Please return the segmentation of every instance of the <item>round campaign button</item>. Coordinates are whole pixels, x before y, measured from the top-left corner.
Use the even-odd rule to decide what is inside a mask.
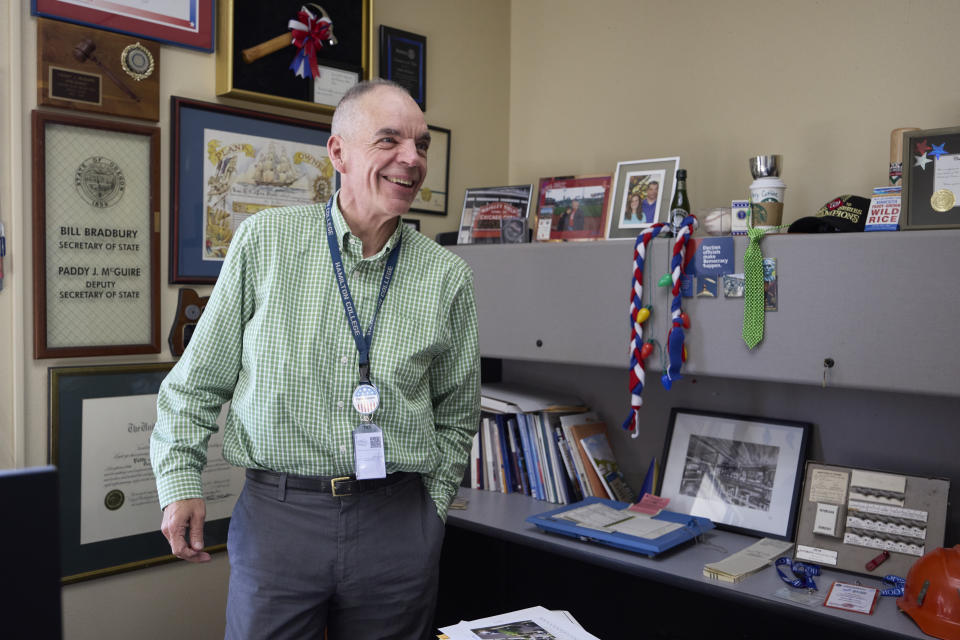
[[[366,383],[358,385],[353,394],[352,402],[354,407],[360,414],[367,415],[373,414],[377,409],[379,405],[380,399],[379,391],[372,384]]]

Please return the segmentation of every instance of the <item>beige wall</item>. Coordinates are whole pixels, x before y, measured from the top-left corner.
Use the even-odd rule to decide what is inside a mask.
[[[4,264],[7,279],[0,295],[0,467],[43,465],[47,459],[47,367],[58,366],[171,360],[165,340],[176,304],[178,286],[166,284],[169,198],[169,95],[176,95],[216,102],[214,55],[163,45],[160,66],[161,106],[161,142],[162,279],[161,329],[164,351],[154,357],[79,358],[36,361],[32,359],[33,326],[31,257],[30,111],[36,107],[36,19],[29,15],[29,4],[15,0],[0,0],[0,167],[0,219],[6,224],[12,252]],[[465,0],[382,0],[374,3],[373,28],[383,24],[425,35],[428,43],[427,90],[427,123],[451,129],[450,195],[447,217],[420,215],[423,233],[429,236],[456,229],[465,186],[504,183],[507,173],[509,70],[509,0],[478,3]],[[197,567],[181,563],[92,580],[63,588],[64,636],[70,640],[142,637],[214,638],[222,635],[228,568],[225,554],[218,554],[209,566]],[[329,121],[325,116],[237,101],[219,100],[225,103],[297,117]],[[377,44],[372,57],[376,73]]]
[[[688,170],[689,193],[694,209],[730,205],[730,200],[745,197],[751,179],[746,159],[761,152],[783,154],[786,191],[784,221],[811,214],[835,195],[850,193],[869,196],[873,187],[887,182],[890,130],[906,126],[929,128],[957,125],[960,120],[960,84],[956,80],[956,57],[948,48],[960,19],[960,4],[954,0],[719,0],[605,0],[588,4],[569,0],[518,0],[511,3],[510,181],[525,182],[551,175],[613,173],[617,162],[677,155]]]

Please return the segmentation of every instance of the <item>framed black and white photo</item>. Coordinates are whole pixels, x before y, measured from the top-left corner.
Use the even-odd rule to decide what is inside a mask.
[[[659,495],[670,500],[670,510],[708,518],[719,527],[751,535],[793,540],[795,520],[811,425],[804,422],[674,408],[671,413],[664,455],[664,465]]]

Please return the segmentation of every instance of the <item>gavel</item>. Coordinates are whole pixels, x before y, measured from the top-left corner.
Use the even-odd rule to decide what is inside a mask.
[[[96,57],[93,53],[97,47],[92,40],[88,38],[75,45],[73,52],[74,58],[80,62],[84,62],[90,60],[100,67],[111,79],[120,88],[132,99],[137,102],[142,101],[130,88],[123,83],[122,79],[117,76]]]
[[[248,64],[253,62],[293,44],[292,34],[288,32],[277,36],[259,44],[241,51],[242,59]],[[326,11],[321,7],[312,3],[307,6],[311,6],[319,11],[320,17],[329,21],[328,28],[328,36],[324,42],[329,46],[337,45],[338,41],[333,32],[333,25]]]

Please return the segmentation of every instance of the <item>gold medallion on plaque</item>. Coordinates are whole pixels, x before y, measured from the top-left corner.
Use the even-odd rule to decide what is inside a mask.
[[[124,71],[130,76],[139,81],[146,79],[154,72],[155,65],[153,56],[149,50],[138,42],[124,48],[121,55],[121,65]]]
[[[936,212],[947,212],[955,206],[956,202],[956,198],[953,192],[948,189],[940,189],[933,193],[930,200],[931,206]]]

